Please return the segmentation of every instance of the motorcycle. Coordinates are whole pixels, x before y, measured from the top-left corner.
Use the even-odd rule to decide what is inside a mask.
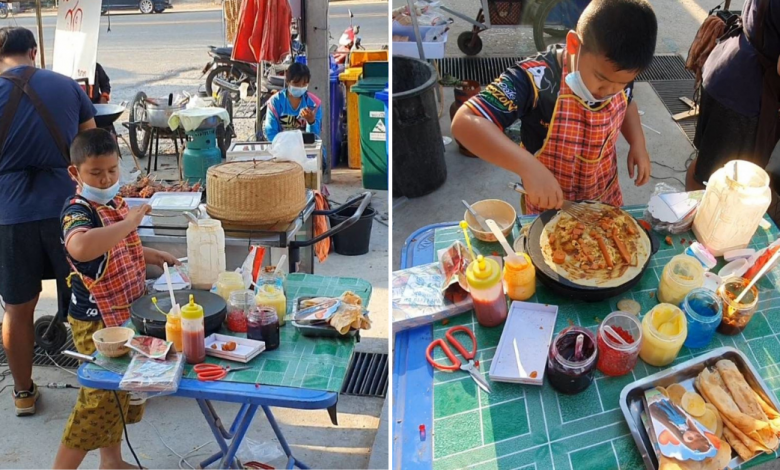
[[[353,20],[354,16],[351,10],[349,10],[350,25],[349,28],[345,29],[338,41],[338,45],[331,46],[330,51],[335,63],[341,67],[348,65],[350,53],[354,50],[364,49],[361,43],[361,39],[359,35],[360,27],[359,25],[353,25]]]

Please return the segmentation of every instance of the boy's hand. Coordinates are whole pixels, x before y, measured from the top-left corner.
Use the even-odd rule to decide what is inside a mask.
[[[562,190],[558,182],[550,171],[541,163],[534,159],[532,165],[522,178],[523,184],[527,192],[527,197],[531,203],[538,206],[543,209],[560,209],[564,201]]]
[[[142,222],[144,216],[151,212],[151,206],[147,204],[143,204],[142,206],[131,208],[126,219],[133,228],[137,228]]]
[[[149,249],[145,249],[145,260],[147,264],[153,265],[158,267],[163,268],[163,264],[166,263],[170,266],[177,266],[182,264],[174,256],[169,253],[162,251]]]
[[[649,155],[645,147],[631,146],[628,155],[627,164],[630,178],[635,180],[635,186],[642,186],[649,181],[651,174],[651,163]]]

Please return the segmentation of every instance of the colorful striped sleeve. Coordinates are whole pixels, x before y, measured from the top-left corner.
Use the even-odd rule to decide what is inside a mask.
[[[521,118],[532,109],[535,98],[535,91],[526,72],[515,66],[506,71],[492,83],[487,86],[482,92],[468,100],[465,105],[475,114],[483,117],[496,125],[503,130],[511,125]]]

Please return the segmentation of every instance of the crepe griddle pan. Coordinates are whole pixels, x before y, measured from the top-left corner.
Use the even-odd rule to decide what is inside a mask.
[[[608,288],[578,285],[561,276],[551,269],[545,262],[540,243],[542,231],[546,225],[559,211],[555,210],[547,210],[539,215],[532,223],[528,235],[525,239],[526,251],[536,269],[537,276],[544,285],[556,293],[572,299],[577,299],[592,302],[601,301],[621,294],[629,290],[639,283],[645,272],[653,255],[659,250],[659,242],[653,233],[638,224],[650,240],[651,250],[650,255],[639,273],[633,278],[618,286]]]
[[[131,304],[131,321],[141,334],[166,339],[165,329],[166,317],[156,309],[152,301],[152,297],[156,297],[158,307],[165,312],[171,311],[170,295],[166,292],[143,296]],[[207,291],[199,290],[180,290],[174,292],[176,302],[182,307],[190,302],[188,297],[192,294],[196,303],[204,308],[204,319],[205,335],[207,336],[218,331],[225,320],[227,312],[227,305],[224,299],[217,295]]]

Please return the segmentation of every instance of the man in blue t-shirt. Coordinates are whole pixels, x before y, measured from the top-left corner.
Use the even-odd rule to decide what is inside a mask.
[[[31,31],[20,27],[0,27],[0,157],[0,294],[5,304],[5,315],[3,321],[3,342],[14,381],[13,394],[17,416],[34,414],[38,391],[31,378],[34,342],[33,317],[44,279],[58,279],[58,292],[67,291],[64,284],[69,270],[61,240],[59,217],[63,202],[76,191],[67,169],[70,163],[68,148],[78,132],[95,127],[94,117],[95,109],[86,94],[75,81],[61,74],[35,68],[37,44]],[[59,301],[67,304],[68,298]]]

